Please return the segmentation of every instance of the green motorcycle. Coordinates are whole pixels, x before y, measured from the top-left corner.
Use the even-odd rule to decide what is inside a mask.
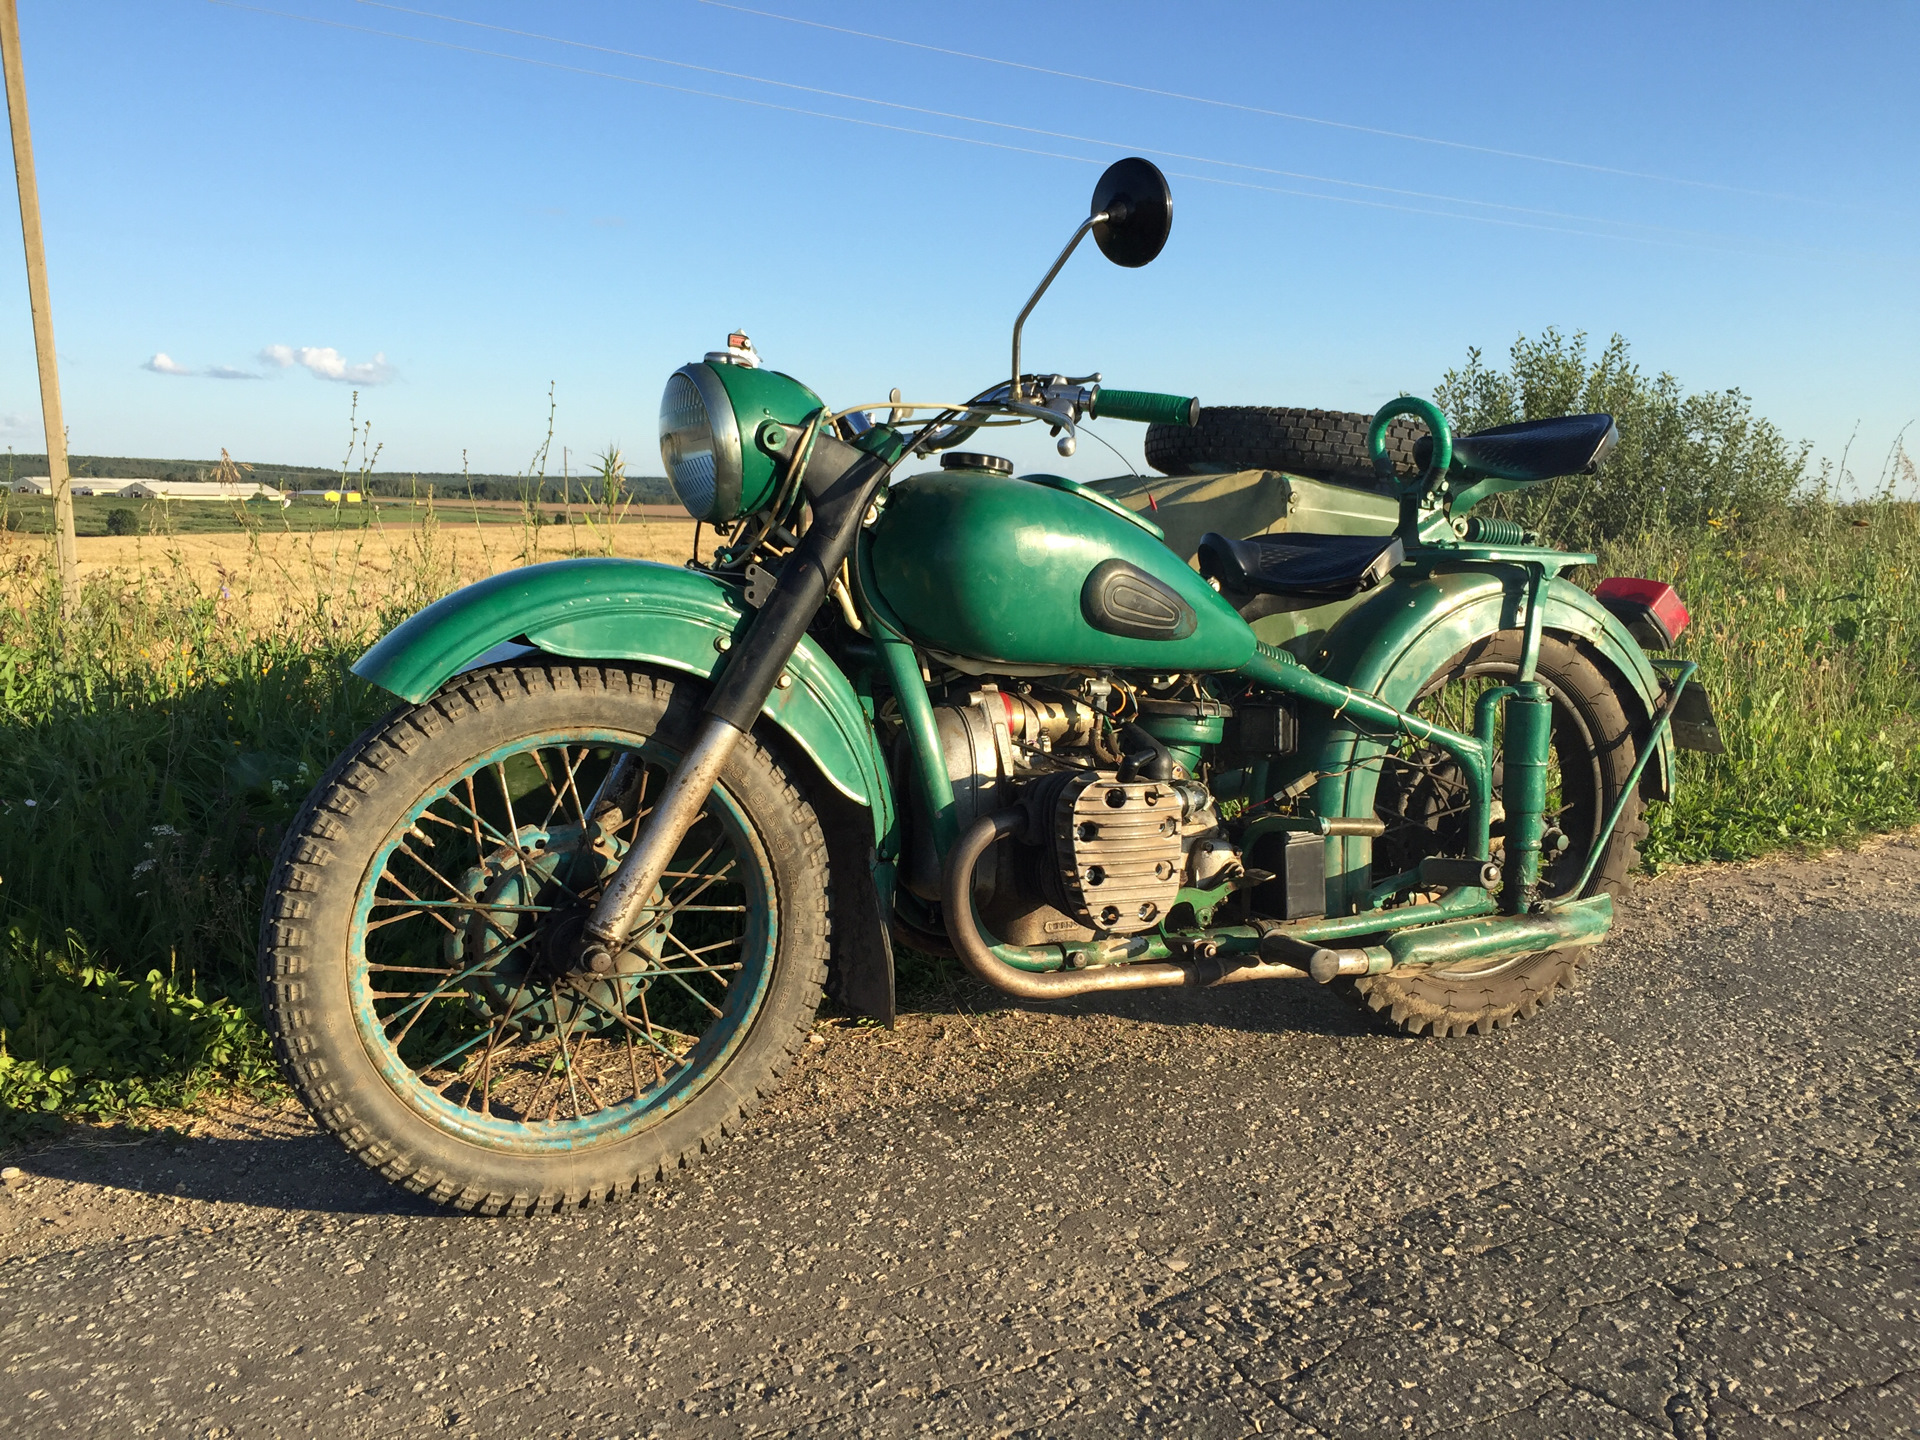
[[[1490,495],[1597,468],[1615,439],[1608,416],[1571,416],[1455,438],[1433,404],[1406,397],[1382,407],[1363,437],[1378,486],[1327,529],[1200,537],[1190,566],[1148,514],[1095,489],[963,446],[996,426],[1043,424],[1067,455],[1088,417],[1194,427],[1198,401],[1021,369],[1022,324],[1085,235],[1121,266],[1146,265],[1167,241],[1172,200],[1157,168],[1129,158],[1100,178],[1089,214],[1018,316],[1008,379],[965,401],[888,400],[840,410],[761,362],[744,334],[670,377],[661,407],[662,454],[677,496],[725,542],[707,564],[570,560],[515,570],[457,591],[398,626],[354,667],[405,702],[338,758],[291,827],[264,908],[261,957],[265,1010],[290,1081],[324,1126],[393,1181],[465,1210],[522,1212],[627,1193],[710,1149],[773,1089],[805,1043],[824,987],[851,1011],[892,1020],[894,941],[954,955],[985,983],[1023,999],[1286,978],[1334,985],[1410,1033],[1481,1034],[1535,1012],[1608,932],[1650,800],[1669,793],[1675,738],[1711,744],[1711,721],[1687,664],[1649,660],[1687,621],[1670,587],[1622,578],[1588,593],[1562,572],[1593,561],[1469,512]]]

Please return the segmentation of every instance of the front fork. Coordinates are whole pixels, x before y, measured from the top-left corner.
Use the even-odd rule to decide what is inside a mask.
[[[797,547],[787,557],[771,593],[732,648],[706,707],[701,730],[666,783],[635,840],[607,884],[584,925],[577,970],[594,977],[615,972],[624,949],[685,836],[701,812],[731,752],[749,730],[778,683],[792,683],[785,668],[827,595],[830,582],[851,550],[865,512],[898,457],[870,454],[822,433],[806,456],[804,483],[813,506],[813,519]]]

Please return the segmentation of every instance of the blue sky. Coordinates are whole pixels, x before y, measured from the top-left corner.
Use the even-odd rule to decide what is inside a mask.
[[[688,0],[426,0],[412,12],[346,0],[267,0],[259,9],[194,0],[23,0],[23,30],[68,423],[77,452],[336,463],[354,387],[390,468],[519,470],[544,435],[548,382],[558,393],[556,456],[623,444],[637,473],[657,472],[656,403],[667,373],[744,325],[767,358],[835,401],[970,394],[1002,373],[1012,315],[1079,218],[1101,167],[1136,149],[1173,175],[1177,222],[1162,260],[1134,272],[1079,255],[1028,326],[1030,364],[1211,400],[1368,410],[1400,391],[1423,393],[1474,344],[1493,354],[1545,326],[1627,336],[1640,363],[1699,389],[1738,386],[1787,431],[1832,456],[1853,439],[1853,469],[1870,480],[1898,429],[1920,413],[1920,6],[1271,4],[933,5],[756,0],[753,8],[933,47],[916,48]],[[30,326],[17,244],[0,239],[0,444],[41,447]],[[1090,478],[1122,467],[1095,443],[1063,467],[1040,436],[1008,453]],[[1136,458],[1139,427],[1097,427]]]

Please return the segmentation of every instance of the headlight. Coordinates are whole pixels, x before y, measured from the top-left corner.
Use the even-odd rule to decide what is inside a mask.
[[[741,514],[741,440],[731,400],[711,367],[703,363],[685,365],[670,377],[660,405],[660,440],[663,463],[676,496],[695,519],[711,522],[729,521]]]
[[[712,523],[728,523],[771,503],[784,471],[779,449],[823,404],[806,386],[779,372],[710,360],[684,365],[670,377],[660,405],[661,456],[676,497],[694,518]]]

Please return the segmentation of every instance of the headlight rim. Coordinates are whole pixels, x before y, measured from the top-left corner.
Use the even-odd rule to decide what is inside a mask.
[[[707,514],[696,514],[688,509],[696,520],[720,524],[738,517],[743,481],[743,443],[731,396],[710,364],[701,360],[680,366],[667,381],[670,389],[673,377],[685,376],[694,387],[706,410],[714,457],[714,500]],[[684,508],[687,504],[673,473],[673,465],[662,453],[670,483]]]

